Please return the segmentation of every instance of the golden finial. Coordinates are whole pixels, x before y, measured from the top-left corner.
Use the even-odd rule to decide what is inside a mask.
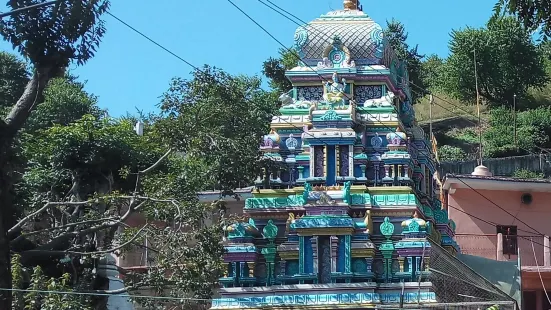
[[[343,5],[344,3],[344,9],[347,10],[357,10],[358,8],[358,0],[344,0]]]

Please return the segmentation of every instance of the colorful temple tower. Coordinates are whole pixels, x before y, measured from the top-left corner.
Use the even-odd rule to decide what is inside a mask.
[[[223,287],[218,298],[213,300],[212,309],[320,307],[331,304],[333,308],[374,308],[380,304],[435,303],[441,301],[428,277],[432,247],[444,248],[452,257],[459,249],[453,238],[455,226],[441,207],[433,177],[435,167],[429,141],[421,128],[416,125],[405,62],[399,60],[383,34],[382,28],[365,14],[354,0],[345,0],[344,9],[330,12],[296,30],[295,47],[302,60],[298,66],[285,73],[294,88],[281,96],[280,115],[273,118],[270,133],[265,136],[261,149],[264,157],[275,162],[274,168],[257,179],[253,197],[246,200],[244,210],[250,221],[227,226],[226,254],[224,258],[225,272],[220,281]]]

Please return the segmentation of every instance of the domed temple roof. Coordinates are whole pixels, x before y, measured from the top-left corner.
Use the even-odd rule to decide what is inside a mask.
[[[335,63],[333,57],[340,57],[344,56],[349,59],[354,60],[356,64],[379,64],[383,56],[383,30],[381,26],[372,20],[369,16],[359,9],[354,5],[350,5],[351,9],[338,10],[330,12],[318,18],[304,26],[300,26],[295,33],[295,46],[303,59],[307,62],[317,62],[325,58]],[[340,55],[336,53],[331,54],[335,39],[346,48],[345,51],[346,55]]]

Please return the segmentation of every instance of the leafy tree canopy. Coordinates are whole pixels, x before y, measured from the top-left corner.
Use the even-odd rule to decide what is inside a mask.
[[[5,114],[8,108],[14,105],[17,100],[21,96],[28,81],[29,75],[25,63],[12,54],[2,51],[0,54],[0,113]]]
[[[21,214],[16,225],[10,229],[11,250],[18,255],[12,261],[15,287],[42,287],[38,282],[50,282],[53,290],[74,290],[95,292],[106,287],[93,271],[97,266],[97,258],[106,253],[123,253],[142,248],[146,237],[150,262],[156,267],[146,272],[134,272],[127,275],[127,290],[134,291],[147,286],[162,295],[185,296],[209,299],[217,284],[221,269],[222,243],[222,228],[226,222],[223,203],[204,204],[199,201],[197,191],[216,188],[229,195],[237,187],[250,184],[259,171],[259,145],[262,135],[266,133],[277,102],[275,96],[260,89],[260,81],[257,77],[232,76],[219,69],[207,67],[195,72],[192,79],[174,79],[161,104],[162,113],[143,119],[145,125],[143,137],[133,131],[134,117],[112,119],[96,107],[96,98],[83,90],[81,84],[65,79],[53,79],[45,92],[45,101],[30,118],[29,127],[21,135],[22,153],[27,161],[23,168],[22,177],[16,185],[21,196]],[[69,305],[91,305],[90,300],[82,296],[63,301],[30,294],[15,294],[14,305],[30,304],[69,309]],[[163,309],[167,305],[155,300],[138,299],[147,309]],[[130,219],[138,227],[119,230]]]
[[[443,70],[443,87],[450,94],[461,100],[473,102],[476,98],[474,55],[476,50],[477,75],[480,95],[487,101],[490,106],[512,105],[514,94],[522,98],[530,87],[543,87],[548,81],[541,51],[534,43],[528,30],[512,17],[505,17],[490,21],[485,28],[476,29],[468,27],[462,30],[453,30],[450,45],[450,55]]]
[[[418,99],[424,95],[424,89],[428,88],[424,83],[421,72],[422,68],[422,60],[425,56],[418,53],[418,46],[412,47],[407,43],[408,35],[404,25],[400,22],[394,19],[387,21],[387,28],[384,33],[389,43],[393,48],[400,60],[406,61],[410,82],[412,83],[411,87],[412,91],[412,102],[417,103]]]
[[[518,20],[522,22],[528,30],[533,31],[541,30],[539,32],[543,35],[544,39],[548,39],[551,35],[551,2],[544,0],[498,0],[494,8],[494,18],[499,18],[504,14],[511,14],[517,16]]]
[[[263,73],[269,80],[270,87],[275,90],[279,93],[283,93],[288,91],[292,88],[292,84],[285,76],[285,71],[297,66],[299,61],[298,56],[294,50],[281,49],[279,50],[280,58],[273,58],[271,57],[263,63]]]

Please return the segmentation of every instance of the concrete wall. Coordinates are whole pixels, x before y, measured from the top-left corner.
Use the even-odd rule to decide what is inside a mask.
[[[544,263],[544,238],[535,232],[532,228],[546,235],[551,235],[551,227],[550,223],[551,215],[551,193],[532,192],[533,202],[529,205],[521,204],[521,196],[524,192],[516,191],[478,190],[478,192],[519,219],[517,220],[472,190],[459,188],[452,194],[448,194],[448,203],[449,217],[455,221],[456,226],[457,241],[465,253],[494,259],[498,258],[497,247],[499,243],[495,226],[472,217],[464,213],[473,215],[484,220],[500,225],[517,225],[517,239],[523,266],[536,266],[536,261],[532,248],[533,239],[537,262],[541,267]],[[504,255],[504,260],[518,260],[516,255]]]
[[[524,156],[520,156],[501,158],[485,159],[483,163],[496,176],[512,176],[515,171],[521,169],[526,169],[532,171],[544,173],[547,176],[551,175],[551,165],[545,155],[528,155]],[[442,162],[440,168],[439,172],[443,177],[446,173],[457,174],[469,174],[473,172],[475,167],[479,164],[475,159],[470,161],[452,162]]]

